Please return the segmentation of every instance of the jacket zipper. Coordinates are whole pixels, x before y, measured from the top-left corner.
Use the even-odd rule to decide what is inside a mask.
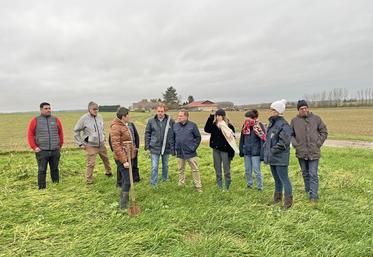
[[[94,117],[95,122],[96,126],[95,125],[95,130],[96,132],[96,128],[97,126],[97,131],[99,142],[99,148],[100,146],[100,136],[98,127],[96,119],[96,117]]]
[[[48,132],[49,138],[49,150],[51,150],[51,138],[49,125],[48,116],[46,117],[47,123]]]

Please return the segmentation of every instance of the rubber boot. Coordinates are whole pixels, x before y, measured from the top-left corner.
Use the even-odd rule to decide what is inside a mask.
[[[129,193],[127,192],[120,192],[120,196],[119,207],[121,209],[126,209],[128,205],[129,199]]]

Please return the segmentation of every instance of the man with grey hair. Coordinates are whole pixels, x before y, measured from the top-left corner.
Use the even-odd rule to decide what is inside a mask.
[[[197,149],[200,144],[201,140],[201,136],[197,126],[193,121],[189,121],[189,115],[188,111],[183,109],[179,112],[178,117],[178,122],[174,124],[173,129],[175,141],[174,139],[174,147],[176,154],[178,162],[179,174],[179,181],[178,186],[185,186],[185,164],[187,161],[192,170],[192,175],[194,184],[196,188],[197,192],[202,192],[202,187],[200,175],[198,165]]]
[[[86,184],[93,184],[93,171],[95,166],[96,156],[98,153],[102,160],[106,171],[105,175],[109,177],[112,176],[111,168],[105,144],[104,126],[104,122],[102,117],[98,113],[98,105],[94,102],[91,101],[88,105],[88,113],[84,114],[79,120],[76,124],[74,128],[74,136],[76,144],[82,149],[86,151],[87,155],[87,161]]]

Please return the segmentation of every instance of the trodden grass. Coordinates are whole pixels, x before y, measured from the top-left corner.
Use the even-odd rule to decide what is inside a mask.
[[[312,206],[303,192],[303,183],[299,168],[292,153],[290,175],[293,186],[295,203],[292,209],[284,212],[280,206],[266,206],[273,194],[273,181],[267,166],[263,166],[265,190],[261,193],[245,186],[242,158],[235,157],[232,166],[232,189],[228,192],[219,192],[216,188],[211,152],[205,144],[199,150],[203,191],[200,195],[193,189],[189,167],[187,171],[187,187],[178,189],[176,159],[170,158],[170,181],[159,185],[155,190],[149,187],[150,161],[142,151],[139,160],[142,180],[137,186],[138,202],[142,211],[139,217],[129,218],[127,214],[118,212],[118,190],[115,186],[115,178],[105,178],[102,162],[98,160],[95,172],[95,183],[87,187],[84,183],[85,159],[82,151],[63,150],[61,161],[61,184],[51,184],[48,175],[47,190],[38,192],[36,183],[37,171],[34,155],[30,153],[0,154],[0,256],[7,256],[347,256],[373,256],[373,150],[324,148],[320,166],[320,200],[317,206]]]

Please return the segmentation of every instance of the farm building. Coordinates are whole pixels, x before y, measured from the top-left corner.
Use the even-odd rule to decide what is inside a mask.
[[[185,106],[185,108],[191,111],[214,111],[218,109],[218,104],[215,103],[211,101],[207,100],[203,101],[195,101]]]

